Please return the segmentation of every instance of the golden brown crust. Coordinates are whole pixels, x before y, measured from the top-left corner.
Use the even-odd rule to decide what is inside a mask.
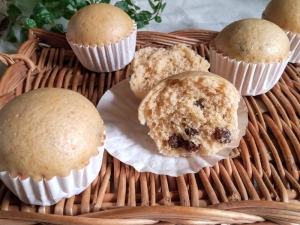
[[[282,29],[275,24],[265,20],[252,18],[250,19],[243,19],[232,23],[225,27],[217,36],[215,40],[215,45],[216,49],[224,55],[228,56],[233,59],[240,60],[251,63],[268,63],[277,62],[281,61],[289,56],[290,49],[290,45],[289,40],[286,35],[282,30]]]
[[[122,10],[115,6],[109,4],[103,3],[96,3],[85,7],[81,9],[76,13],[72,17],[69,22],[66,35],[67,39],[72,42],[80,45],[89,46],[99,46],[108,45],[111,43],[115,43],[123,39],[132,33],[134,29],[134,24],[130,17]]]
[[[67,89],[51,88],[42,88],[25,93],[17,97],[5,105],[0,111],[0,171],[9,171],[12,177],[19,175],[24,179],[30,177],[37,181],[44,177],[47,181],[54,176],[68,176],[72,169],[79,170],[88,164],[91,157],[98,154],[98,147],[102,145],[102,139],[105,128],[102,120],[97,110],[91,102],[83,96],[76,92]]]
[[[273,0],[269,2],[269,3],[266,7],[265,11],[264,12],[264,18],[276,24],[283,29],[286,30],[296,33],[300,33],[300,1],[298,0]]]

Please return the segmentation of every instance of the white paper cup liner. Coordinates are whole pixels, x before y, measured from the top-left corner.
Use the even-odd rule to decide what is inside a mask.
[[[138,109],[140,101],[133,93],[130,88],[129,79],[125,79],[114,86],[104,94],[99,102],[97,107],[102,117],[105,122],[107,139],[106,144],[106,150],[113,156],[123,162],[134,167],[138,172],[151,172],[157,174],[162,174],[172,176],[179,176],[186,173],[193,173],[198,172],[202,167],[212,166],[220,160],[228,157],[232,148],[237,147],[241,138],[245,133],[245,129],[248,123],[248,111],[245,102],[241,100],[238,111],[238,122],[240,131],[238,139],[221,150],[217,153],[209,156],[197,157],[170,157],[160,154],[155,143],[148,134],[149,130],[148,126],[139,124],[138,115]]]
[[[55,176],[51,180],[47,181],[43,179],[38,182],[35,181],[30,177],[24,180],[20,180],[19,177],[13,178],[10,177],[9,172],[6,171],[0,172],[0,178],[9,189],[22,201],[28,204],[37,205],[42,205],[47,206],[55,204],[63,198],[69,198],[74,195],[78,194],[85,190],[93,181],[99,173],[101,167],[104,150],[104,146],[98,148],[99,154],[91,158],[89,164],[81,170],[72,170],[69,176],[65,177]]]
[[[92,71],[99,72],[110,72],[115,71],[121,69],[132,61],[135,52],[136,42],[137,28],[134,22],[134,29],[131,34],[116,43],[112,43],[106,46],[85,46],[74,43],[68,40],[70,45],[78,59],[84,67]]]
[[[289,62],[294,63],[299,63],[300,61],[300,34],[299,34],[284,30],[284,31],[288,37],[290,41],[291,56]]]
[[[249,63],[232,59],[227,56],[223,56],[222,53],[218,53],[214,45],[211,43],[209,47],[210,49],[210,71],[228,80],[237,88],[241,95],[246,96],[253,96],[265,93],[269,91],[276,84],[280,78],[286,66],[289,61],[289,56],[284,60],[280,62],[274,63]]]

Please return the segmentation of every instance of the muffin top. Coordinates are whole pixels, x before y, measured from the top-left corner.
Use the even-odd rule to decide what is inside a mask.
[[[109,4],[103,3],[95,3],[82,8],[75,13],[70,20],[68,24],[66,36],[68,40],[80,45],[89,46],[93,46],[97,45],[99,46],[108,45],[111,43],[115,43],[123,39],[132,33],[134,29],[134,23],[128,15],[124,11],[117,7]]]
[[[16,177],[19,175],[21,180],[31,176],[36,182],[44,178],[48,180],[55,176],[68,176],[72,170],[79,170],[88,165],[91,157],[98,155],[98,147],[103,145],[104,132],[105,128],[99,113],[93,104],[87,99],[77,92],[65,89],[55,88],[41,88],[20,95],[9,102],[0,110],[0,171],[9,171],[11,177]]]
[[[288,57],[290,50],[290,46],[289,39],[281,28],[275,24],[266,20],[253,18],[237,20],[225,27],[217,36],[214,43],[217,51],[230,58],[251,63],[267,63],[278,62]]]
[[[263,17],[268,20],[276,24],[283,29],[286,30],[296,33],[300,33],[300,1],[298,0],[271,0],[267,6],[263,14]]]

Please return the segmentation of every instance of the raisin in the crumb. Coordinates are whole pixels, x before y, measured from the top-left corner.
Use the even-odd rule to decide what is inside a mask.
[[[177,134],[174,134],[169,138],[168,143],[171,148],[180,148],[180,147],[186,150],[187,151],[191,152],[195,152],[199,150],[200,146],[198,144],[198,146],[192,142],[188,141],[189,140],[184,140],[182,136]]]
[[[194,152],[198,151],[200,146],[195,144],[192,142],[186,141],[188,142],[184,145],[184,149],[190,152]]]
[[[168,143],[171,148],[178,148],[179,146],[180,140],[181,138],[176,134],[174,134],[169,138]]]
[[[186,128],[185,131],[186,134],[190,136],[192,136],[200,134],[200,130],[198,129],[190,128]]]
[[[221,143],[230,143],[231,141],[231,135],[230,131],[226,128],[216,128],[215,131],[214,135],[217,141],[219,141]]]
[[[201,110],[202,109],[205,107],[202,105],[202,101],[200,100],[196,100],[194,103],[194,105],[198,106]]]

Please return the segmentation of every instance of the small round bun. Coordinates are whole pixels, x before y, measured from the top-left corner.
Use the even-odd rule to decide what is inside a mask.
[[[94,105],[87,99],[77,92],[65,89],[55,88],[40,88],[20,95],[9,102],[0,110],[0,171],[9,171],[11,177],[16,177],[19,175],[21,180],[31,176],[35,181],[39,181],[43,178],[49,180],[55,176],[67,177],[72,170],[79,170],[88,165],[91,157],[98,155],[98,147],[102,146],[103,137],[105,129],[100,115]]]
[[[264,18],[276,24],[283,29],[289,31],[300,34],[300,1],[298,0],[271,0],[266,7],[264,12],[263,15]]]
[[[160,153],[169,156],[177,157],[180,156],[190,156],[209,155],[217,152],[229,143],[237,139],[239,132],[237,118],[237,112],[240,95],[234,86],[225,79],[211,73],[202,71],[197,71],[193,72],[187,72],[171,76],[158,83],[147,95],[140,104],[138,112],[138,118],[142,124],[147,124],[150,129],[149,134],[156,144]]]
[[[289,39],[280,27],[273,23],[266,20],[253,18],[243,19],[232,23],[225,27],[217,36],[214,43],[217,51],[228,57],[241,61],[252,63],[269,63],[282,61],[288,57],[290,52],[290,46]]]
[[[130,17],[122,10],[115,6],[109,4],[103,3],[95,3],[82,8],[75,13],[71,18],[68,24],[66,36],[68,40],[72,42],[80,45],[89,46],[100,46],[107,45],[118,42],[126,37],[131,34],[134,29],[134,24]]]
[[[209,66],[210,66],[209,62],[199,55],[193,50],[182,43],[182,44],[173,45],[169,48],[163,48],[149,47],[143,48],[137,51],[134,56],[132,63],[133,69],[133,74],[131,75],[130,84],[131,89],[138,98],[143,99],[150,90],[160,81],[172,75],[188,71],[208,71]]]

